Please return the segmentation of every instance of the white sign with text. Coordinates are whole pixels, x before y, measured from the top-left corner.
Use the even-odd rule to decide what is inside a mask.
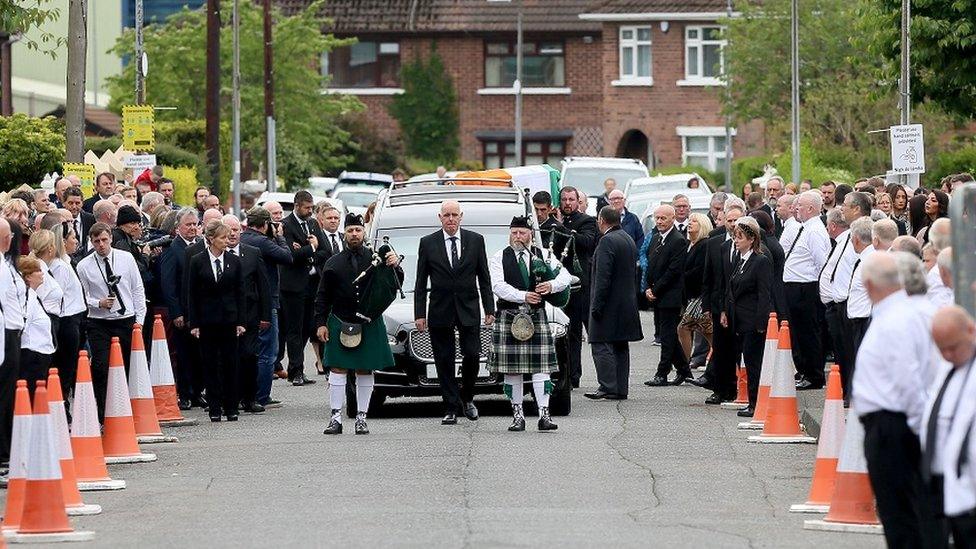
[[[892,171],[897,174],[925,173],[925,164],[923,134],[923,126],[919,124],[912,124],[908,125],[890,126],[890,139]]]
[[[156,156],[155,154],[143,155],[138,155],[132,154],[125,158],[123,162],[123,167],[137,170],[150,169],[157,165]]]

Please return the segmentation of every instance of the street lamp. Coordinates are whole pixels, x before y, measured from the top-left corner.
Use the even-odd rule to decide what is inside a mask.
[[[490,3],[515,3],[517,8],[517,22],[516,26],[517,32],[516,57],[516,76],[513,86],[515,98],[515,114],[514,127],[515,149],[516,153],[515,158],[516,166],[521,166],[523,162],[522,153],[522,85],[523,55],[523,33],[522,29],[523,23],[523,5],[522,0],[486,0]]]

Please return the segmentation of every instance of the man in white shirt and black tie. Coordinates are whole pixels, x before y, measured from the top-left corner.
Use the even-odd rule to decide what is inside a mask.
[[[846,311],[854,346],[852,357],[856,355],[868,326],[872,309],[863,281],[862,273],[864,260],[876,251],[873,243],[873,223],[869,218],[863,217],[854,222],[850,227],[851,244],[856,254],[856,258],[850,279],[846,307]],[[845,397],[849,398],[850,378],[853,370],[845,377],[844,390]],[[855,368],[856,364],[852,362],[851,366]]]
[[[835,242],[824,267],[821,271],[818,279],[820,299],[825,307],[825,319],[836,362],[840,366],[841,376],[845,386],[847,381],[853,359],[853,346],[848,344],[846,339],[847,325],[845,317],[847,296],[849,288],[849,280],[853,265],[856,260],[856,253],[851,245],[849,225],[840,208],[827,212],[827,233]],[[809,388],[810,380],[803,380],[797,385],[798,389]]]
[[[80,261],[77,267],[77,273],[86,297],[89,312],[88,327],[88,339],[92,353],[92,380],[95,393],[100,421],[104,416],[109,354],[112,337],[118,337],[122,347],[125,367],[128,372],[132,328],[134,323],[143,323],[146,315],[145,289],[135,260],[130,253],[113,248],[110,226],[97,222],[90,230],[89,237],[94,252]]]
[[[671,204],[675,211],[674,222],[674,227],[687,239],[687,232],[691,211],[689,198],[683,194],[678,194],[673,197]]]

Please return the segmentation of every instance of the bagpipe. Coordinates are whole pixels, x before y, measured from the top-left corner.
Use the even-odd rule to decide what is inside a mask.
[[[575,231],[559,231],[557,227],[542,229],[538,224],[534,214],[531,210],[531,201],[529,197],[529,191],[525,189],[526,207],[526,216],[533,228],[532,233],[533,245],[541,250],[546,248],[548,260],[556,256],[555,247],[556,235],[562,236],[565,240],[556,268],[552,266],[545,258],[532,254],[530,273],[535,279],[541,282],[548,282],[554,280],[561,270],[572,250],[572,260],[570,264],[569,273],[572,277],[572,282],[566,289],[543,296],[544,301],[558,308],[564,308],[568,305],[572,291],[578,291],[580,287],[579,280],[582,270],[575,249]],[[543,248],[541,234],[546,232],[549,236],[548,247]]]
[[[401,283],[400,268],[388,266],[385,261],[386,256],[390,251],[402,259],[389,243],[389,236],[383,236],[382,245],[375,251],[371,250],[371,260],[369,266],[353,280],[353,286],[357,289],[358,303],[356,316],[366,323],[380,317],[383,313],[397,298],[405,298]]]

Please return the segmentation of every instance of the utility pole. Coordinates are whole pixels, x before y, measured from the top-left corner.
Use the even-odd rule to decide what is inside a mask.
[[[143,64],[144,46],[143,32],[144,18],[143,0],[135,0],[135,70],[136,74],[135,81],[135,104],[140,105],[145,104],[145,80],[146,68]]]
[[[910,67],[910,33],[911,15],[910,0],[902,0],[901,29],[901,73],[899,82],[900,108],[900,125],[906,125],[911,123]],[[909,174],[902,174],[900,177],[901,183],[905,185],[909,184]]]
[[[724,189],[726,193],[732,193],[732,166],[733,154],[732,145],[731,114],[727,112],[725,118],[725,185]],[[731,105],[731,88],[732,82],[725,73],[723,65],[723,74],[726,79],[725,85],[726,105]],[[727,0],[727,17],[730,25],[733,12],[732,0]],[[728,27],[726,27],[726,38],[728,35]],[[724,53],[723,55],[723,63],[724,65]]]
[[[65,119],[66,135],[66,162],[82,162],[84,153],[86,70],[87,44],[87,0],[69,0],[68,9],[68,26],[66,88]]]
[[[272,27],[271,8],[271,0],[264,0],[263,4],[264,26],[263,30],[264,38],[264,90],[266,125],[266,171],[267,191],[272,192],[277,192],[276,163],[276,129],[274,99]]]
[[[791,5],[791,136],[792,158],[792,180],[798,184],[801,180],[800,165],[800,105],[799,82],[799,25],[798,0],[792,0]]]
[[[516,155],[515,156],[516,166],[521,166],[523,162],[522,137],[522,84],[523,62],[523,4],[522,0],[518,0],[517,11],[516,78],[514,85],[515,91],[515,111],[514,134]]]
[[[206,77],[205,110],[206,126],[205,137],[208,166],[212,176],[212,193],[219,196],[221,187],[220,174],[220,67],[220,0],[207,0],[206,35]]]
[[[0,31],[0,116],[9,116],[13,114],[12,101],[12,91],[11,50],[11,46],[15,39],[14,37],[4,31]]]
[[[232,76],[233,96],[232,100],[233,118],[232,153],[233,183],[233,209],[236,216],[241,214],[241,173],[240,150],[240,35],[239,0],[234,0],[233,7],[233,71]]]

